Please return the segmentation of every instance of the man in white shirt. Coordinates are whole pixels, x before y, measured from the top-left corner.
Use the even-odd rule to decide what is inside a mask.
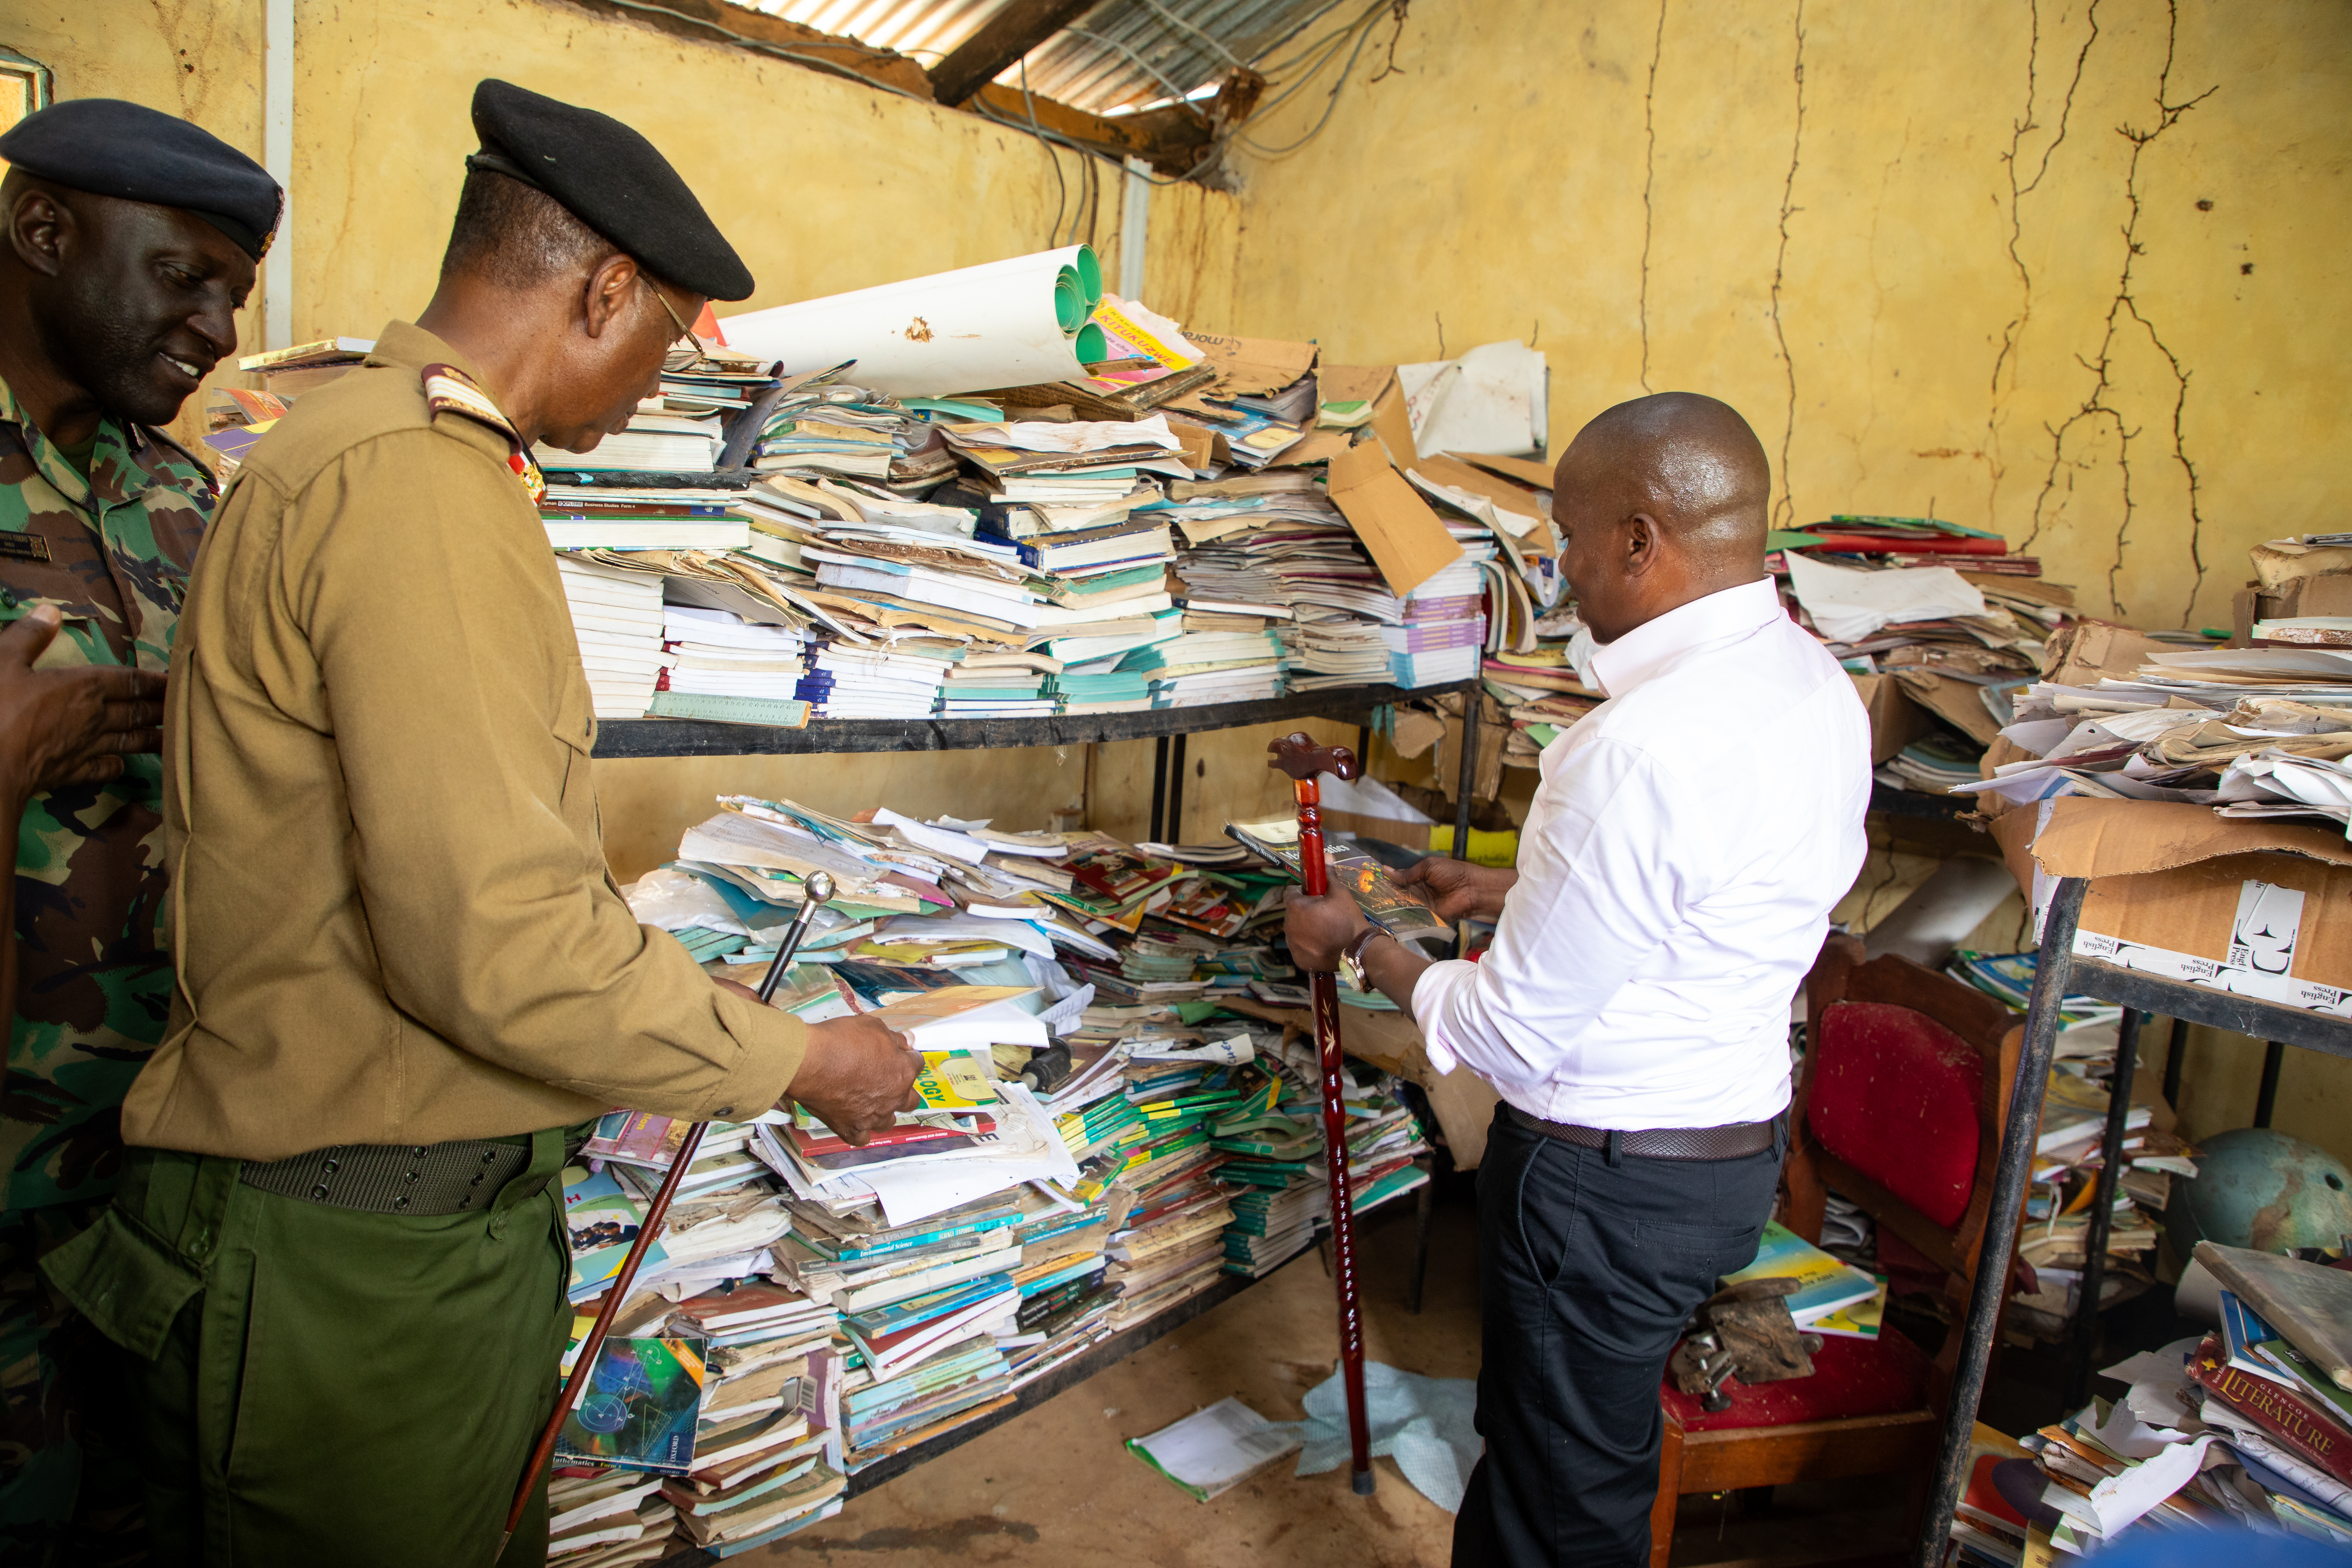
[[[1789,619],[1764,564],[1770,474],[1763,449],[1739,414],[1711,397],[1667,393],[1613,406],[1587,426],[1559,461],[1553,499],[1569,584],[1597,644],[1587,675],[1610,699],[1545,749],[1514,872],[1433,858],[1404,876],[1444,918],[1497,918],[1496,941],[1479,963],[1428,963],[1368,924],[1349,897],[1292,895],[1287,942],[1307,969],[1349,967],[1415,1016],[1438,1069],[1468,1067],[1502,1095],[1479,1179],[1483,1353],[1477,1422],[1486,1444],[1454,1529],[1455,1564],[1643,1564],[1662,1433],[1658,1390],[1664,1363],[1690,1313],[1726,1274],[1750,1262],[1777,1191],[1790,1094],[1789,1007],[1864,859],[1870,774],[1868,723],[1849,679],[1819,643]]]

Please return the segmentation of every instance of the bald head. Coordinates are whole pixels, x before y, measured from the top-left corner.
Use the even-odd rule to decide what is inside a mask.
[[[1554,516],[1568,534],[1562,561],[1584,619],[1605,642],[1685,602],[1763,576],[1770,482],[1769,463],[1759,440],[1738,412],[1717,399],[1691,393],[1664,393],[1616,405],[1588,423],[1562,456],[1555,473]]]

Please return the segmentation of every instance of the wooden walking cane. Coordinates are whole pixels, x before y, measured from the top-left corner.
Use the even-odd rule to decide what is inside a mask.
[[[1372,1495],[1377,1479],[1371,1468],[1364,1386],[1362,1332],[1355,1264],[1351,1186],[1349,1167],[1336,974],[1320,971],[1308,973],[1321,1083],[1321,1110],[1330,1194],[1334,1264],[1339,1304],[1341,1365],[1347,1405],[1354,1493]],[[1293,779],[1300,843],[1300,872],[1307,895],[1319,898],[1328,891],[1328,871],[1319,815],[1318,775],[1327,772],[1344,781],[1358,775],[1358,759],[1345,747],[1319,746],[1305,733],[1295,733],[1269,743],[1270,766]]]
[[[692,1164],[709,1122],[698,1121],[690,1126],[662,1184],[641,1221],[636,1238],[605,1293],[603,1303],[534,1449],[513,1498],[493,1563],[502,1557],[525,1511],[538,1478],[549,1462],[562,1428],[591,1376],[614,1316],[628,1296],[646,1249],[659,1234],[683,1177]],[[835,889],[831,876],[817,870],[803,879],[803,901],[756,992],[761,1003],[770,1003],[782,974],[790,966],[816,910],[832,898]]]

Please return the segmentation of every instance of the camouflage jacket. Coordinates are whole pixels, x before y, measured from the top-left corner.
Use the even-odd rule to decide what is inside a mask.
[[[160,758],[134,756],[121,778],[34,795],[18,827],[15,932],[19,956],[17,1014],[10,1022],[7,1081],[0,1105],[0,1166],[8,1210],[100,1196],[111,1189],[121,1163],[120,1103],[166,1027],[173,976],[167,939]],[[43,602],[58,604],[67,618],[41,667],[107,664],[167,670],[188,574],[216,496],[212,476],[194,458],[153,430],[110,418],[101,423],[87,483],[38,431],[0,381],[0,624]]]

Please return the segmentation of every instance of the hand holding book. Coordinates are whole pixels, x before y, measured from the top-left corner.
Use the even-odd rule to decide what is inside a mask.
[[[873,1134],[894,1125],[898,1113],[920,1108],[913,1086],[925,1063],[898,1030],[862,1014],[810,1026],[803,1062],[786,1089],[791,1101],[805,1107],[851,1146],[863,1146]],[[722,979],[716,983],[751,996],[749,989]]]
[[[1498,920],[1506,894],[1518,879],[1516,870],[1484,867],[1443,856],[1429,856],[1399,874],[1394,880],[1400,891],[1427,905],[1442,920],[1449,923],[1466,919]]]

